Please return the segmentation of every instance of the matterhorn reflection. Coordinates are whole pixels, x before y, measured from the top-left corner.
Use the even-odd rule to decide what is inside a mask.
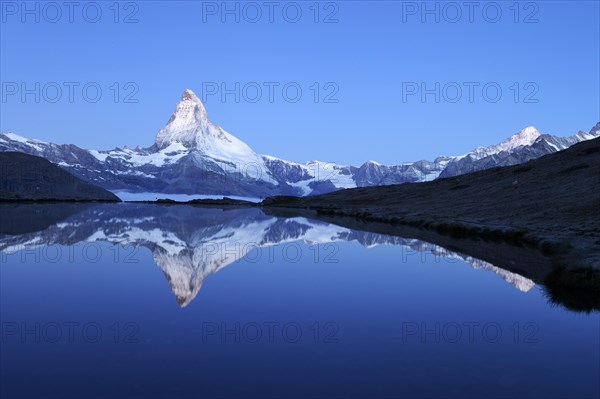
[[[291,243],[323,244],[345,241],[355,241],[367,248],[384,244],[400,246],[409,250],[463,261],[475,268],[492,271],[520,290],[527,292],[535,285],[532,280],[484,261],[420,240],[354,230],[328,223],[301,217],[284,218],[266,215],[258,208],[245,208],[225,209],[184,205],[128,204],[56,204],[12,205],[4,204],[0,206],[1,215],[8,215],[0,230],[0,252],[12,253],[34,247],[56,245],[73,245],[83,242],[105,241],[116,245],[142,247],[148,248],[152,253],[154,262],[163,272],[180,306],[187,306],[198,294],[206,277],[254,252],[280,244]]]

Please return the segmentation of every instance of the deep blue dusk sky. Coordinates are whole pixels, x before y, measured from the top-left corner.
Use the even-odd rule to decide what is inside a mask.
[[[223,2],[171,1],[110,2],[78,2],[74,9],[37,2],[28,2],[29,14],[19,2],[1,1],[0,69],[2,85],[0,131],[11,131],[27,137],[97,149],[152,144],[157,131],[166,123],[183,90],[190,87],[204,100],[210,119],[247,143],[257,152],[300,162],[314,159],[356,165],[370,159],[386,164],[464,153],[475,146],[492,144],[531,124],[545,133],[568,135],[591,128],[600,118],[600,10],[598,1],[474,2],[472,10],[462,2],[341,1],[324,2],[274,2],[271,11],[265,2],[227,2],[228,14]],[[100,87],[103,95],[94,103],[95,87]],[[72,102],[69,98],[68,82],[74,82]],[[222,99],[222,84],[232,91]],[[33,92],[22,97],[23,84]],[[303,95],[294,103],[298,86]],[[87,99],[81,89],[88,83]],[[273,89],[272,103],[269,98],[269,84]],[[420,90],[430,90],[423,100]]]

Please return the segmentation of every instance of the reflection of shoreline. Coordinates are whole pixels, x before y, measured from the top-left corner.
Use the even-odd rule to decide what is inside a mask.
[[[334,216],[322,214],[316,214],[313,210],[303,209],[266,209],[267,213],[275,216],[290,217],[300,215],[304,217],[343,226],[349,229],[396,237],[408,237],[431,246],[436,246],[444,250],[459,254],[459,258],[466,259],[470,257],[487,263],[499,268],[522,276],[532,280],[536,283],[542,283],[544,279],[554,268],[554,260],[544,255],[535,249],[524,245],[519,245],[501,240],[487,240],[476,237],[464,238],[458,238],[450,234],[441,234],[435,230],[405,225],[397,225],[381,222],[365,221],[361,219],[349,216]]]
[[[421,244],[419,251],[428,250],[437,256],[441,256],[448,259],[456,259],[464,262],[470,265],[472,268],[484,270],[492,272],[503,278],[508,283],[512,285],[519,290],[523,292],[528,292],[535,286],[535,282],[519,274],[506,270],[484,261],[470,256],[448,250],[443,247],[423,241],[413,240]],[[411,248],[415,249],[412,245]]]
[[[0,235],[0,251],[9,252],[49,245],[74,245],[80,242],[102,241],[120,245],[144,246],[152,251],[154,262],[163,271],[179,304],[184,307],[195,298],[207,276],[244,257],[250,248],[265,247],[301,241],[310,244],[319,244],[355,241],[366,247],[384,244],[406,247],[419,252],[429,252],[442,257],[461,260],[474,268],[492,271],[520,290],[526,292],[534,286],[535,282],[514,272],[495,266],[488,262],[421,240],[363,231],[302,217],[286,218],[265,215],[259,208],[232,209],[228,210],[187,206],[165,206],[141,204],[103,204],[86,208],[61,220],[52,220],[50,225],[43,230],[16,235]],[[62,205],[49,204],[45,207],[58,207]],[[31,217],[39,217],[39,213],[30,213]]]
[[[300,215],[357,230],[387,235],[413,238],[422,242],[432,243],[453,252],[485,262],[498,268],[531,280],[542,286],[550,304],[563,306],[569,310],[579,312],[587,312],[600,311],[600,269],[576,263],[568,266],[564,266],[565,258],[561,252],[546,256],[537,249],[511,241],[507,242],[500,239],[484,239],[474,236],[467,238],[437,231],[432,229],[364,220],[350,216],[334,216],[315,212],[309,209],[266,208],[268,214],[290,217]]]

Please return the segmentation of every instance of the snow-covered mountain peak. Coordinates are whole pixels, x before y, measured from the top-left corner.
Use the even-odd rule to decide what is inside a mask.
[[[512,135],[505,140],[498,144],[485,147],[478,147],[469,154],[473,157],[478,158],[499,153],[503,151],[511,151],[523,146],[531,146],[542,134],[533,126],[529,126]]]
[[[13,141],[21,143],[30,144],[28,143],[48,144],[48,143],[35,139],[29,139],[19,135],[12,132],[8,132],[2,133],[0,131],[0,134]]]
[[[195,93],[190,89],[185,89],[183,93],[182,92],[182,97],[181,99],[182,101],[188,99],[194,100],[195,101],[199,101],[199,99]]]
[[[181,99],[177,106],[173,115],[174,117],[177,112],[179,117],[185,117],[192,113],[194,117],[200,117],[206,119],[208,119],[207,113],[202,102],[192,90],[186,89],[182,94]]]
[[[576,136],[580,141],[588,140],[600,137],[600,122],[594,126],[589,132],[581,131],[578,132]]]
[[[175,142],[179,142],[189,148],[196,146],[196,136],[209,130],[211,123],[208,118],[208,116],[203,104],[193,91],[186,89],[183,93],[165,127],[158,132],[156,139],[156,143],[159,148],[163,148]]]
[[[254,173],[254,179],[272,182],[272,178],[269,174],[263,159],[246,144],[209,120],[203,104],[193,91],[186,89],[182,96],[166,126],[159,131],[156,138],[156,144],[159,150],[163,150],[168,147],[177,144],[181,145],[196,157],[200,156],[203,160],[215,163],[226,172],[236,173],[240,172],[247,175]]]
[[[521,146],[524,146],[533,144],[541,134],[534,126],[529,126],[514,134],[507,139],[497,145],[493,146],[496,150],[501,151],[513,150],[514,149]]]

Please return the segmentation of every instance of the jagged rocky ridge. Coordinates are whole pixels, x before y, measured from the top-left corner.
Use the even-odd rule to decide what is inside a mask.
[[[13,133],[0,134],[0,151],[18,151],[43,157],[70,171],[77,176],[113,191],[118,190],[188,194],[210,194],[261,197],[276,195],[314,195],[348,188],[428,181],[441,177],[449,177],[498,166],[514,165],[567,148],[575,143],[600,136],[600,122],[587,133],[582,131],[570,137],[561,137],[543,134],[533,127],[526,128],[499,144],[486,147],[479,147],[462,156],[441,156],[432,161],[424,160],[393,165],[382,165],[370,160],[359,167],[338,165],[334,163],[313,161],[301,164],[255,153],[249,146],[210,121],[202,103],[192,91],[186,89],[167,123],[158,133],[154,144],[146,148],[117,148],[107,151],[86,150],[71,144],[61,145],[24,138]]]
[[[466,262],[475,268],[491,271],[522,291],[529,291],[534,285],[533,281],[518,274],[502,269],[484,261],[446,249],[437,245],[418,240],[354,230],[301,217],[283,218],[265,215],[259,208],[250,208],[227,210],[186,206],[171,207],[158,205],[136,204],[121,205],[100,205],[93,207],[82,207],[80,212],[72,214],[61,220],[54,219],[53,223],[39,231],[18,232],[3,231],[0,235],[0,250],[5,258],[22,250],[59,245],[75,245],[79,243],[106,242],[121,246],[145,247],[151,251],[155,264],[163,271],[180,306],[186,306],[196,297],[206,277],[247,256],[269,258],[266,254],[267,247],[302,242],[310,244],[321,244],[348,241],[355,241],[366,247],[384,244],[402,246],[411,250]],[[0,213],[12,213],[14,205],[0,205]],[[43,205],[37,205],[36,213],[42,212]],[[326,247],[320,252],[326,254]],[[132,252],[123,249],[124,254]],[[250,251],[258,251],[249,256]]]

